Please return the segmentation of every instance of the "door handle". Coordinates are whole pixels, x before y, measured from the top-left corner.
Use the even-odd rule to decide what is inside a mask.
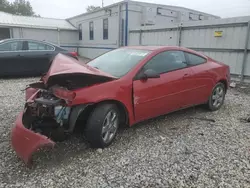
[[[186,74],[184,74],[183,78],[186,78],[190,76],[187,72]]]
[[[17,57],[25,57],[22,55],[18,54]]]

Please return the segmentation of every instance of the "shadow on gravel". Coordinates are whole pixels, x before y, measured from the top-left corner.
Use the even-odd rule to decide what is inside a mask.
[[[114,142],[111,147],[115,150],[116,144],[121,144],[121,136],[123,141],[124,140],[136,141],[137,138],[136,133],[137,131],[148,134],[150,133],[146,131],[153,131],[157,132],[159,136],[162,135],[167,135],[170,133],[172,136],[180,134],[183,134],[187,132],[190,124],[174,124],[174,126],[169,126],[169,121],[177,121],[180,117],[190,119],[191,122],[195,117],[203,117],[210,112],[201,106],[198,106],[171,113],[167,115],[163,115],[137,124],[131,127],[126,127],[124,126],[119,129],[117,138]],[[71,159],[75,158],[80,155],[86,157],[84,160],[91,158],[91,154],[97,150],[91,149],[90,146],[84,138],[82,133],[78,132],[70,136],[66,141],[58,143],[55,145],[54,149],[50,150],[43,150],[36,152],[33,156],[33,163],[30,169],[36,169],[37,167],[40,169],[45,169],[50,168],[54,166],[61,165],[65,165],[71,162]],[[158,124],[163,125],[158,127]]]
[[[132,126],[130,129],[135,129],[142,128],[148,125],[150,126],[153,123],[158,123],[162,121],[168,123],[165,121],[173,121],[177,120],[181,117],[184,117],[188,119],[202,118],[207,114],[212,113],[206,109],[203,105],[201,105],[199,106],[191,107],[189,108],[177,111],[154,118],[141,122]],[[175,129],[175,128],[167,126],[169,125],[167,123],[166,128],[169,129]],[[206,119],[205,117],[204,120]]]
[[[240,93],[250,94],[250,84],[248,83],[237,83],[235,88],[234,88],[230,90],[234,90]]]

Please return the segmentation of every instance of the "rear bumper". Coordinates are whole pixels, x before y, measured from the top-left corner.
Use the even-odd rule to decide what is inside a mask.
[[[36,133],[24,127],[23,123],[22,122],[23,113],[21,112],[18,116],[15,122],[15,126],[12,130],[11,135],[11,144],[17,155],[19,157],[27,164],[31,164],[32,160],[32,154],[41,148],[47,147],[52,148],[54,147],[55,143],[51,140],[45,136],[38,133]]]

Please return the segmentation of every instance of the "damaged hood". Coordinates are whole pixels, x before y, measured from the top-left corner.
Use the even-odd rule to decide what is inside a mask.
[[[87,85],[91,85],[99,83],[103,83],[109,81],[117,79],[117,78],[107,73],[103,72],[88,65],[83,63],[79,65],[79,61],[65,55],[59,54],[54,58],[54,59],[47,74],[42,78],[43,81],[46,86],[49,87],[53,85],[60,85],[64,86],[71,85],[76,85],[80,87],[86,86]]]

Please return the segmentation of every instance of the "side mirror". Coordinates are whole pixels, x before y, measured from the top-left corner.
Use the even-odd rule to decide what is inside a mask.
[[[147,70],[141,73],[138,77],[140,80],[145,80],[151,78],[160,78],[160,74],[155,71],[151,69],[147,69]]]

